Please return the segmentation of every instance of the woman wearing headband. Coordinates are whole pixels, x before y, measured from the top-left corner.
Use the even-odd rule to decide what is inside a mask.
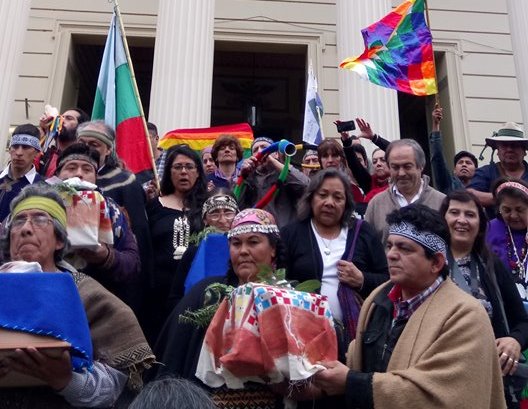
[[[220,275],[224,275],[227,270],[229,257],[228,242],[225,234],[229,231],[232,222],[239,209],[233,194],[227,188],[216,188],[210,192],[202,208],[202,216],[205,228],[202,232],[195,235],[195,239],[185,252],[177,268],[172,284],[171,292],[169,296],[169,305],[173,308],[177,303],[197,282],[206,277]]]
[[[528,296],[527,292],[528,284],[527,266],[528,262],[528,244],[526,240],[528,212],[528,185],[524,181],[513,179],[502,178],[496,181],[493,191],[497,210],[497,217],[490,222],[486,240],[491,250],[497,255],[507,268],[512,273],[520,295],[527,306]]]
[[[273,270],[284,266],[281,241],[275,220],[271,214],[261,209],[246,209],[236,215],[228,235],[230,259],[226,276],[208,277],[196,284],[175,307],[164,327],[156,347],[159,354],[159,359],[164,365],[158,367],[158,376],[169,374],[193,380],[199,384],[202,384],[195,376],[198,359],[207,327],[198,327],[180,322],[180,315],[187,311],[195,311],[204,307],[207,303],[204,291],[211,283],[219,283],[236,286],[257,280],[259,272],[267,268]],[[275,408],[278,397],[265,386],[258,384],[242,390],[212,389],[211,394],[219,408],[238,407]]]
[[[24,389],[0,388],[0,407],[23,408],[68,408],[85,406],[96,407],[112,407],[127,386],[133,390],[141,387],[141,372],[154,361],[154,357],[146,341],[135,316],[127,306],[93,279],[79,272],[62,260],[68,245],[65,206],[59,194],[45,183],[25,187],[11,205],[11,212],[4,236],[1,240],[5,256],[12,261],[38,262],[45,272],[60,274],[71,274],[83,304],[89,327],[93,350],[94,366],[89,370],[73,372],[69,351],[64,351],[60,357],[54,358],[46,355],[36,347],[17,349],[13,355],[0,359],[0,379],[11,370],[32,375],[40,379],[47,387]],[[26,308],[34,308],[30,315],[38,324],[39,333],[46,331],[49,317],[29,301]],[[69,314],[68,305],[64,305],[65,316]],[[26,326],[19,325],[20,330],[27,330]],[[43,288],[41,294],[47,294]]]
[[[459,287],[477,299],[482,305],[490,318],[496,339],[497,351],[502,370],[504,376],[514,374],[518,368],[521,351],[528,347],[528,318],[510,273],[501,262],[488,248],[485,242],[487,226],[487,218],[484,209],[473,194],[464,190],[458,190],[448,193],[441,206],[440,213],[445,219],[450,231],[450,253],[448,257],[451,277]],[[506,398],[509,408],[516,408],[513,401],[517,400],[509,393],[509,385],[513,383],[511,377],[504,377],[505,383]]]

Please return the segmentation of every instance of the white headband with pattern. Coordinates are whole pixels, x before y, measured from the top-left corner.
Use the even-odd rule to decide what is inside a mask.
[[[445,241],[441,237],[434,233],[426,231],[420,231],[412,224],[404,221],[398,224],[393,224],[389,226],[389,235],[399,235],[410,239],[430,250],[433,254],[442,253],[446,258],[447,254],[447,246]]]

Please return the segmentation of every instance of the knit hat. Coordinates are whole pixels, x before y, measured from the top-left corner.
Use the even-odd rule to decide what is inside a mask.
[[[491,137],[485,139],[488,146],[489,146],[495,150],[500,142],[513,142],[521,144],[528,149],[528,141],[525,137],[522,128],[517,124],[513,122],[507,122],[503,127],[496,132],[495,131]]]
[[[274,143],[274,142],[271,138],[265,137],[258,137],[254,139],[251,144],[251,151],[253,151],[253,149],[254,145],[258,142],[264,142],[262,141],[269,143],[270,145]]]
[[[272,234],[279,238],[279,230],[273,215],[266,211],[261,209],[250,208],[242,211],[236,215],[232,222],[231,229],[228,233],[228,237],[229,239],[235,236],[252,232],[266,234]]]
[[[110,148],[112,148],[114,143],[114,139],[109,135],[100,131],[101,130],[91,129],[87,129],[85,128],[78,132],[78,137],[86,136],[89,137],[95,138],[99,140],[105,144]]]

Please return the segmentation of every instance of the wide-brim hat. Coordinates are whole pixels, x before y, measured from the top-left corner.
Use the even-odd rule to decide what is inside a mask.
[[[487,145],[496,150],[498,143],[504,142],[513,143],[517,143],[522,144],[524,148],[528,149],[528,139],[526,139],[522,128],[517,124],[513,122],[508,122],[500,129],[496,133],[495,131],[491,137],[485,139]]]

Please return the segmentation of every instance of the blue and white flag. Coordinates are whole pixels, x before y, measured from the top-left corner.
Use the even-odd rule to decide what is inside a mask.
[[[317,80],[313,72],[312,64],[310,63],[308,75],[306,95],[305,113],[303,131],[303,142],[313,145],[319,145],[323,138],[322,120],[323,110],[323,105],[317,91]]]

